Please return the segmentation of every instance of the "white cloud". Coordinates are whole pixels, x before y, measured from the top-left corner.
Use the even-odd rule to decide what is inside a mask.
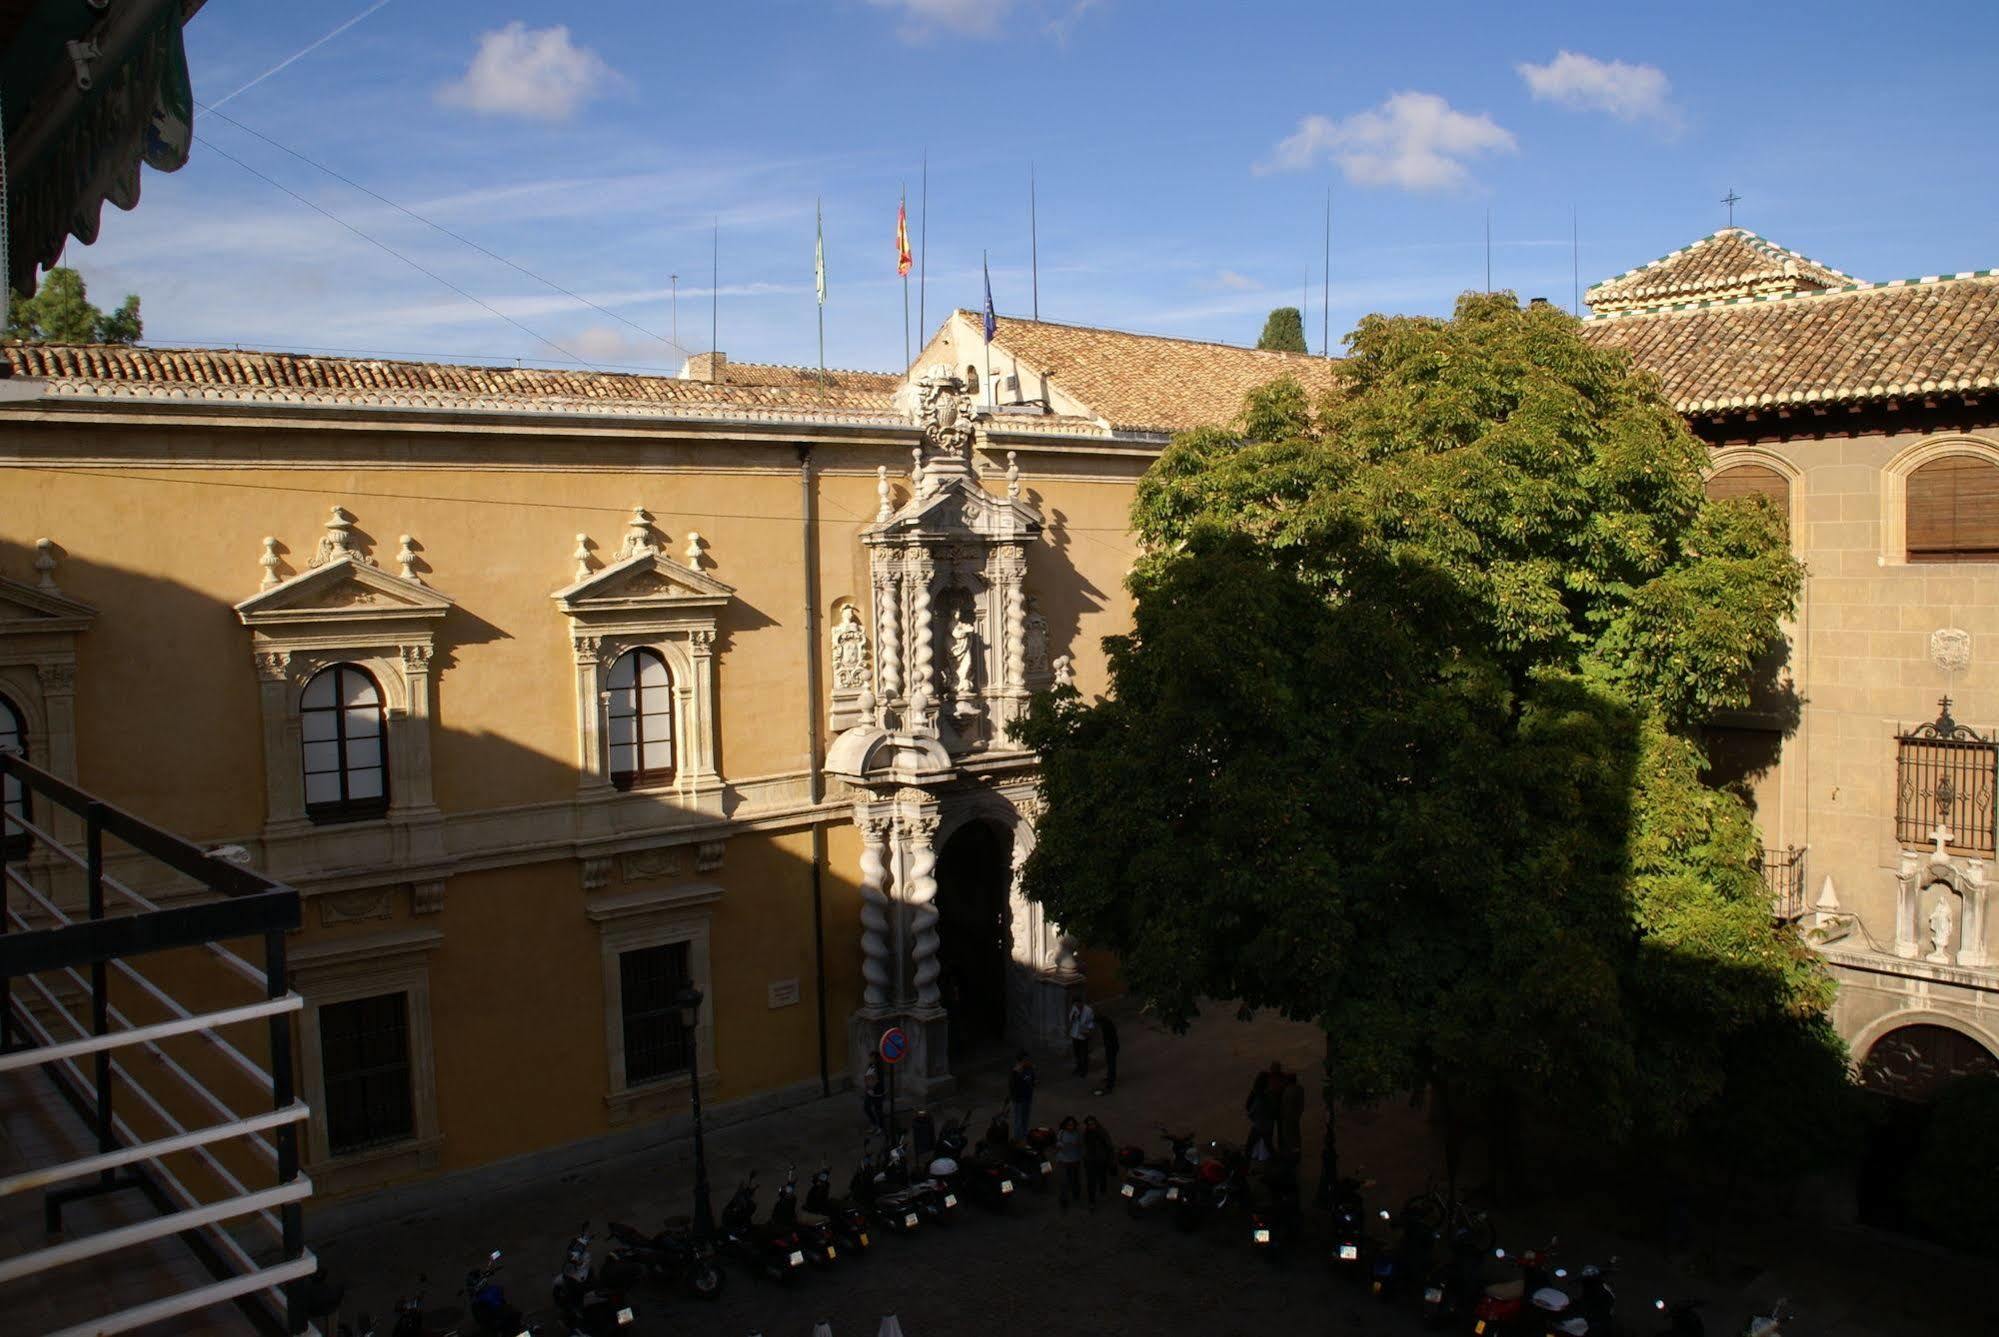
[[[439,101],[481,113],[550,121],[568,119],[581,104],[621,84],[620,76],[594,51],[574,45],[565,25],[533,30],[517,20],[480,36],[478,49],[462,77],[438,90]]]
[[[1223,269],[1217,273],[1215,281],[1223,288],[1241,291],[1251,291],[1260,289],[1262,285],[1254,279],[1229,269]]]
[[[1680,114],[1670,99],[1671,87],[1668,77],[1655,66],[1603,60],[1562,49],[1548,64],[1519,63],[1516,68],[1537,101],[1551,101],[1572,110],[1603,111],[1625,122],[1653,120],[1669,126],[1677,126]]]
[[[1064,13],[1046,22],[1044,30],[1054,39],[1058,46],[1066,47],[1075,29],[1087,12],[1097,6],[1102,0],[1075,0]]]
[[[899,33],[907,41],[921,41],[940,34],[979,37],[995,36],[1014,0],[869,0],[870,4],[899,12],[904,20]]]
[[[1278,143],[1269,162],[1255,168],[1259,172],[1307,169],[1325,157],[1338,164],[1349,181],[1366,186],[1392,186],[1415,191],[1459,186],[1469,178],[1464,161],[1483,153],[1516,151],[1515,137],[1484,114],[1474,115],[1454,110],[1444,98],[1431,93],[1401,92],[1391,96],[1379,107],[1338,120],[1318,115],[1304,117],[1295,133]]]

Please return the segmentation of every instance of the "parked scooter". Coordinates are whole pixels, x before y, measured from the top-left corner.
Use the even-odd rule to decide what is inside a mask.
[[[780,1187],[766,1222],[771,1229],[793,1232],[812,1267],[831,1267],[839,1258],[838,1246],[830,1223],[824,1216],[800,1212],[797,1200],[795,1165],[789,1165],[785,1182]]]
[[[614,1337],[630,1328],[637,1319],[622,1290],[603,1283],[596,1275],[593,1247],[594,1240],[585,1221],[567,1248],[564,1265],[552,1284],[552,1300],[572,1337]],[[518,1332],[519,1314],[514,1310],[513,1327]],[[474,1313],[478,1314],[478,1301],[475,1296]]]
[[[1573,1274],[1571,1316],[1559,1330],[1567,1334],[1585,1334],[1589,1337],[1615,1337],[1617,1331],[1616,1298],[1609,1280],[1619,1261],[1613,1256],[1607,1265],[1586,1264]]]
[[[971,1149],[968,1142],[968,1123],[972,1112],[968,1111],[946,1124],[937,1141],[934,1158],[929,1167],[932,1177],[952,1186],[955,1191],[994,1211],[1006,1208],[1016,1191],[1016,1179],[1004,1156],[993,1152],[982,1143],[978,1149]]]
[[[1333,1197],[1329,1261],[1336,1275],[1358,1283],[1367,1274],[1366,1255],[1368,1244],[1363,1192],[1370,1185],[1356,1178],[1346,1177],[1337,1182]]]
[[[1127,1146],[1118,1153],[1119,1164],[1124,1168],[1124,1181],[1120,1190],[1133,1217],[1176,1204],[1195,1184],[1200,1161],[1193,1133],[1175,1134],[1161,1126],[1159,1136],[1170,1144],[1168,1156],[1147,1160],[1139,1147]]]
[[[714,1300],[720,1297],[724,1284],[724,1275],[712,1242],[694,1237],[688,1216],[669,1217],[660,1233],[649,1236],[631,1226],[613,1221],[607,1226],[615,1245],[611,1248],[602,1271],[607,1281],[627,1287],[642,1277],[670,1285],[682,1285],[695,1299]]]
[[[1385,1208],[1378,1213],[1380,1221],[1395,1232],[1393,1240],[1383,1240],[1373,1251],[1369,1263],[1370,1293],[1384,1302],[1397,1298],[1428,1274],[1436,1240],[1436,1227],[1426,1212],[1423,1200],[1412,1199],[1393,1217]]]
[[[877,1226],[891,1233],[912,1233],[920,1227],[923,1217],[917,1206],[917,1195],[889,1184],[874,1159],[871,1148],[864,1144],[863,1154],[850,1180],[847,1200],[861,1207]]]
[[[888,1150],[883,1168],[877,1176],[878,1181],[892,1188],[907,1191],[908,1200],[925,1222],[937,1225],[948,1225],[955,1221],[959,1204],[956,1192],[949,1184],[923,1173],[913,1173],[910,1167],[909,1152],[905,1144],[899,1143]]]
[[[1444,1258],[1427,1275],[1422,1295],[1422,1310],[1425,1321],[1431,1326],[1461,1325],[1482,1294],[1481,1272],[1488,1254],[1489,1232],[1482,1215],[1459,1220],[1450,1233]]]
[[[1274,1161],[1250,1179],[1248,1234],[1253,1251],[1273,1262],[1288,1254],[1298,1241],[1302,1231],[1302,1216],[1297,1179],[1288,1165]]]
[[[469,1316],[479,1332],[490,1337],[513,1337],[524,1329],[521,1312],[507,1302],[503,1286],[498,1279],[502,1255],[499,1250],[494,1250],[477,1266],[468,1270],[463,1291],[467,1298]]]
[[[1244,1154],[1233,1145],[1211,1140],[1189,1184],[1173,1203],[1173,1216],[1177,1228],[1189,1232],[1199,1230],[1216,1214],[1243,1200],[1247,1187],[1248,1161]]]
[[[865,1206],[853,1198],[833,1198],[830,1189],[830,1167],[823,1165],[812,1177],[804,1201],[806,1210],[826,1220],[840,1247],[848,1253],[858,1255],[870,1250],[872,1242],[869,1215]]]
[[[1053,1181],[1054,1169],[1051,1152],[1055,1139],[1054,1129],[1043,1126],[1030,1127],[1024,1140],[1016,1141],[1012,1138],[1007,1112],[1004,1108],[989,1121],[980,1145],[991,1155],[998,1155],[1014,1174],[1016,1184],[1045,1192]]]
[[[774,1281],[787,1281],[806,1267],[806,1255],[795,1231],[779,1229],[755,1222],[755,1174],[753,1170],[742,1181],[721,1215],[720,1249],[725,1255],[736,1258],[753,1270]]]
[[[1553,1285],[1551,1244],[1550,1250],[1530,1250],[1510,1256],[1504,1248],[1494,1249],[1495,1260],[1517,1264],[1520,1273],[1517,1278],[1488,1285],[1474,1305],[1473,1337],[1488,1337],[1492,1334],[1539,1334],[1546,1331],[1549,1317],[1564,1317],[1569,1304],[1567,1294]]]

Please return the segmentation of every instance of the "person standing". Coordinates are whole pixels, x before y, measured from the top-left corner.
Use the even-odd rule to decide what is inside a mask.
[[[1074,1074],[1084,1078],[1087,1074],[1090,1040],[1097,1026],[1095,1013],[1086,1000],[1080,998],[1070,1005],[1068,1032],[1071,1041],[1075,1063]]]
[[[1109,1015],[1096,1018],[1096,1029],[1100,1038],[1105,1070],[1105,1083],[1093,1093],[1099,1096],[1107,1095],[1114,1091],[1116,1085],[1119,1049],[1119,1037],[1115,1022]]]
[[[1305,1102],[1305,1095],[1298,1073],[1284,1073],[1278,1099],[1277,1139],[1280,1153],[1295,1162],[1302,1157],[1302,1120]]]
[[[884,1080],[879,1057],[870,1055],[863,1078],[862,1091],[864,1114],[872,1130],[878,1133],[886,1133],[886,1125],[883,1106],[884,1092]]]
[[[1115,1147],[1107,1132],[1094,1116],[1086,1116],[1083,1125],[1083,1142],[1084,1172],[1089,1209],[1093,1211],[1098,1196],[1108,1196],[1109,1170],[1115,1159]]]
[[[1245,1141],[1245,1154],[1253,1161],[1267,1161],[1271,1159],[1273,1131],[1277,1112],[1276,1098],[1271,1089],[1271,1074],[1266,1071],[1258,1071],[1244,1108],[1251,1127]]]
[[[1029,1127],[1036,1080],[1036,1075],[1028,1052],[1023,1050],[1018,1053],[1016,1061],[1008,1076],[1008,1092],[1013,1115],[1012,1135],[1016,1141],[1025,1140]]]
[[[1063,1116],[1057,1131],[1055,1147],[1055,1160],[1061,1175],[1059,1199],[1061,1209],[1066,1212],[1071,1201],[1083,1196],[1081,1173],[1083,1157],[1083,1137],[1075,1116]]]

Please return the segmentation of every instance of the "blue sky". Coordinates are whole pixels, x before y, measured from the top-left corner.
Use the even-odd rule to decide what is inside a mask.
[[[827,364],[891,370],[903,362],[903,304],[891,242],[898,189],[907,182],[914,239],[920,162],[929,154],[928,319],[979,302],[982,247],[1002,314],[1029,313],[1028,172],[1039,179],[1040,309],[1043,318],[1237,342],[1253,341],[1269,308],[1309,297],[1309,337],[1319,345],[1324,192],[1333,190],[1332,341],[1368,311],[1437,312],[1484,279],[1486,213],[1491,212],[1493,285],[1569,302],[1573,209],[1584,287],[1720,227],[1724,190],[1740,192],[1737,221],[1836,268],[1872,280],[1999,266],[1999,142],[1986,92],[1999,36],[1988,4],[1480,4],[1176,3],[1160,0],[740,0],[736,3],[208,0],[187,31],[198,110],[193,160],[178,174],[147,173],[138,211],[108,209],[98,244],[68,249],[101,305],[140,292],[149,341],[364,351],[438,358],[677,369],[669,275],[678,274],[680,344],[708,347],[710,226],[721,220],[720,344],[732,359],[812,364],[817,358],[812,259],[815,197],[823,198],[829,274]],[[225,114],[612,312],[593,310],[359,192],[221,119]],[[246,171],[228,153],[513,318],[497,317]]]

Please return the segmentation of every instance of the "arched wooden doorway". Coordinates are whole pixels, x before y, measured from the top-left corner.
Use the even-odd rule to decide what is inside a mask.
[[[1010,902],[1012,840],[1009,832],[989,821],[975,819],[950,836],[940,852],[936,872],[938,886],[940,993],[949,1015],[950,1053],[955,1057],[1005,1039],[1008,1013],[1007,997],[1012,938]]]
[[[1859,1066],[1860,1084],[1875,1097],[1874,1117],[1869,1120],[1865,1151],[1856,1184],[1857,1206],[1863,1223],[1901,1232],[1913,1228],[1905,1197],[1905,1183],[1930,1130],[1933,1100],[1945,1087],[1967,1075],[1999,1073],[1999,1058],[1973,1037],[1945,1025],[1921,1021],[1889,1030],[1869,1046]]]

